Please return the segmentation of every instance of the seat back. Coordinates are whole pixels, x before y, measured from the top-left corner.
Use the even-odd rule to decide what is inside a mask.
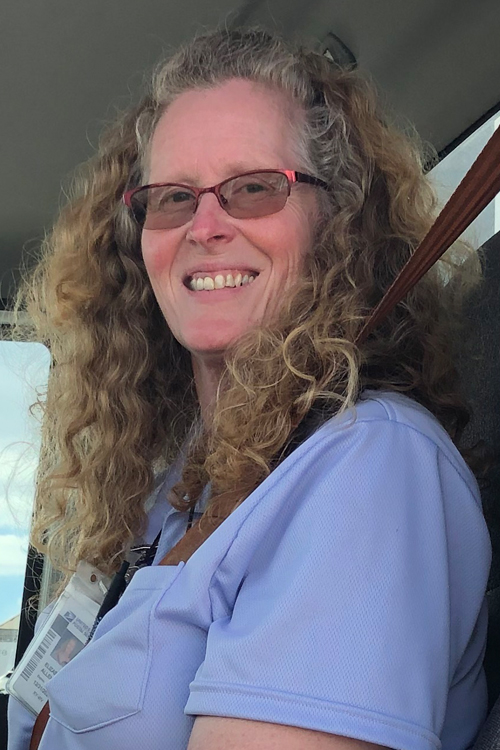
[[[473,747],[473,750],[500,750],[500,700],[497,700],[482,730]]]
[[[479,440],[484,440],[487,447],[493,451],[492,463],[481,489],[485,514],[492,542],[493,555],[491,572],[488,586],[489,620],[488,637],[485,666],[489,695],[490,709],[500,694],[500,231],[484,245],[485,261],[485,282],[473,296],[468,306],[468,315],[473,325],[474,337],[459,352],[459,365],[466,394],[473,409],[473,418],[467,430],[466,437],[468,443],[473,444]]]

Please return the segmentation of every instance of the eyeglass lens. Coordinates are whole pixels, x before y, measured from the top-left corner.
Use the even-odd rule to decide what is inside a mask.
[[[279,172],[264,172],[238,176],[227,181],[220,188],[221,205],[232,218],[256,218],[277,212],[284,208],[289,192],[289,186],[287,176]],[[178,185],[168,185],[164,186],[145,188],[136,192],[131,200],[136,217],[145,229],[161,229],[174,228],[182,225],[190,220],[194,212],[196,204],[196,194],[188,188]]]

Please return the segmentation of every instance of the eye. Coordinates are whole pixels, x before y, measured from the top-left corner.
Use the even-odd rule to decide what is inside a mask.
[[[192,200],[194,196],[190,193],[185,191],[176,191],[165,197],[165,202],[180,203]]]
[[[266,196],[280,192],[286,187],[286,181],[281,174],[265,173],[238,177],[227,184],[226,189],[230,195],[235,197],[260,199]]]
[[[253,194],[269,190],[269,186],[267,186],[261,183],[254,182],[248,183],[242,186],[241,190],[250,194]]]
[[[147,206],[149,212],[158,212],[172,210],[195,200],[195,196],[190,191],[174,187],[164,188],[151,188],[147,197]]]

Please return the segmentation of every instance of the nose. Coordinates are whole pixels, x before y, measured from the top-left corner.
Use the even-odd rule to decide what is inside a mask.
[[[205,247],[209,248],[216,244],[223,242],[229,242],[236,235],[236,230],[229,220],[230,218],[226,212],[220,205],[216,196],[212,193],[207,193],[200,197],[197,208],[190,222],[187,233],[187,239],[194,243],[199,244]]]

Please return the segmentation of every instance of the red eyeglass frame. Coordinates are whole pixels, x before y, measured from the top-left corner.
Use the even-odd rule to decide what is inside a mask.
[[[299,182],[310,184],[328,189],[328,185],[325,181],[307,174],[293,170],[271,169],[259,169],[232,176],[213,186],[204,188],[198,188],[193,186],[180,183],[156,183],[145,185],[130,189],[123,194],[122,199],[123,203],[130,209],[135,220],[140,224],[136,216],[133,206],[131,202],[134,195],[144,189],[160,187],[169,187],[173,186],[187,189],[194,193],[195,197],[195,203],[193,211],[193,216],[197,209],[201,196],[206,193],[214,193],[221,207],[226,210],[220,190],[227,183],[235,179],[253,174],[272,173],[279,173],[287,176],[288,186],[288,191],[287,198],[289,197],[292,185]]]

